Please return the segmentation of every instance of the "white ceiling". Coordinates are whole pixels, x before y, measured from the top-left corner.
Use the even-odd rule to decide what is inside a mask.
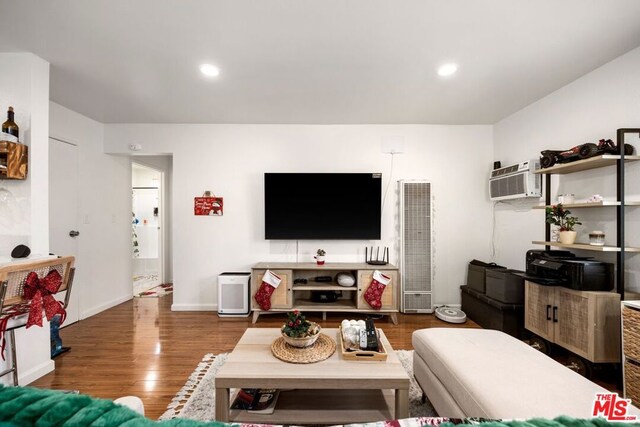
[[[495,122],[620,55],[640,45],[640,0],[169,0],[0,0],[0,51],[30,51],[51,62],[51,100],[102,122],[121,123],[398,123],[486,124]],[[437,77],[436,66],[449,60],[459,63],[459,72],[451,79]],[[222,74],[213,82],[200,75],[199,63],[210,62],[219,66]]]

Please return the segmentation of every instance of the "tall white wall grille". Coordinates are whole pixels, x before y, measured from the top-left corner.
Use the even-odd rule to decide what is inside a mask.
[[[433,213],[431,185],[428,181],[416,180],[400,180],[399,185],[400,219],[400,261],[401,283],[401,311],[405,313],[430,313],[434,312],[432,287],[433,277],[432,236]]]

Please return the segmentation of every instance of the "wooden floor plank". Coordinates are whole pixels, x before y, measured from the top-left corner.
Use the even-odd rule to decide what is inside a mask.
[[[231,351],[247,327],[279,327],[283,323],[284,315],[261,316],[256,326],[251,324],[251,318],[219,318],[215,312],[171,312],[172,295],[159,298],[136,298],[65,328],[60,332],[65,346],[70,346],[72,350],[55,358],[56,370],[34,382],[30,386],[66,390],[76,390],[96,397],[112,399],[126,395],[137,395],[144,401],[147,416],[154,419],[161,415],[174,395],[184,384],[204,355],[208,353],[218,354]],[[394,349],[412,349],[411,335],[414,330],[431,327],[448,327],[455,326],[443,322],[430,315],[405,315],[399,314],[398,325],[393,325],[386,317],[376,322],[377,326],[382,328]],[[346,314],[329,314],[325,322],[319,313],[310,315],[309,319],[317,322],[323,327],[337,327]],[[463,327],[478,327],[475,323],[468,321]]]

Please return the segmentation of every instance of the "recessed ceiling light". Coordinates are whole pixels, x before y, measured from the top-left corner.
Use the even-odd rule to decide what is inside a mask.
[[[457,70],[458,68],[457,64],[453,63],[448,63],[440,66],[437,71],[440,76],[445,77],[453,75]]]
[[[220,70],[216,66],[209,64],[203,64],[200,66],[200,70],[205,76],[210,77],[215,77],[219,75],[220,74]]]

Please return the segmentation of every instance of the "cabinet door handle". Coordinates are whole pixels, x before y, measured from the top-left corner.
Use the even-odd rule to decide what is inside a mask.
[[[551,305],[546,305],[546,320],[552,320],[550,311],[551,309]]]
[[[553,308],[553,322],[556,323],[558,322],[558,308],[559,307],[555,306]]]

